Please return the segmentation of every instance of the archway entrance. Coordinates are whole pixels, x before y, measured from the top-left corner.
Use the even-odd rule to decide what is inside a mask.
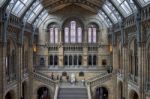
[[[50,94],[49,89],[45,87],[40,87],[42,88],[39,88],[37,93],[38,95],[38,99],[50,99]]]
[[[22,99],[27,99],[27,83],[25,82],[23,83],[22,84]]]
[[[123,99],[123,83],[121,81],[118,86],[118,99]]]
[[[104,87],[100,87],[96,89],[96,99],[108,99],[108,90]]]
[[[16,99],[14,97],[14,93],[11,91],[10,91],[5,95],[5,99]]]
[[[134,90],[131,94],[131,95],[130,99],[139,99],[139,96],[138,95]]]

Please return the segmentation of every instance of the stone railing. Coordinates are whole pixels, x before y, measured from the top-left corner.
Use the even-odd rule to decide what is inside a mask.
[[[57,84],[55,88],[55,90],[54,99],[57,99],[59,90],[59,84]]]
[[[105,75],[109,73],[105,72],[102,72],[104,73],[101,73],[87,80],[88,81],[92,81],[96,79]]]
[[[43,83],[48,85],[49,86],[53,87],[54,89],[54,99],[57,99],[57,97],[59,89],[59,81],[55,81],[51,79],[48,75],[38,72],[33,72],[32,74],[34,78],[35,79]]]
[[[33,72],[32,74],[34,78],[35,79],[39,81],[48,85],[49,87],[49,85],[55,88],[58,83],[59,85],[59,82],[58,81],[54,81],[51,79],[49,79],[51,78],[47,76],[38,72]]]
[[[86,85],[88,97],[88,99],[92,99],[91,92],[90,85]]]
[[[112,73],[106,73],[106,74],[96,78],[97,79],[90,80],[92,81],[88,81],[86,82],[88,86],[89,84],[91,88],[92,87],[93,87],[101,83],[103,83],[111,79],[112,77],[115,73],[116,72]]]

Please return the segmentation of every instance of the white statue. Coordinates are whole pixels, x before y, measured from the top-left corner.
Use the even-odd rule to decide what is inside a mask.
[[[71,75],[71,83],[75,83],[75,74],[73,72]]]

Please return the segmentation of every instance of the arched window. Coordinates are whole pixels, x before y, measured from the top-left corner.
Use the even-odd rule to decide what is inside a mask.
[[[88,63],[91,67],[92,63],[92,56],[90,54],[88,57]]]
[[[67,43],[81,43],[82,41],[82,29],[80,25],[81,24],[77,24],[79,23],[75,21],[70,21],[69,24],[66,25],[64,29],[64,42]]]
[[[53,65],[53,56],[51,55],[50,54],[49,59],[50,65]]]
[[[64,57],[64,65],[67,66],[68,64],[68,56],[66,54]]]
[[[91,43],[96,43],[97,41],[97,29],[96,25],[93,25],[93,24],[89,26],[88,29],[88,42]]]
[[[55,66],[58,65],[58,58],[55,54],[54,59],[54,64]]]
[[[83,56],[79,55],[78,60],[78,64],[81,65],[82,65],[82,57]]]
[[[73,59],[71,55],[69,57],[69,65],[72,65],[72,59]]]
[[[52,24],[48,26],[49,30],[49,34],[50,38],[49,36],[49,42],[52,43],[58,43],[59,41],[59,29],[57,25],[56,24]]]
[[[74,59],[74,65],[77,65],[77,56],[75,54]]]
[[[94,66],[97,65],[97,56],[95,54],[93,57],[93,64]]]

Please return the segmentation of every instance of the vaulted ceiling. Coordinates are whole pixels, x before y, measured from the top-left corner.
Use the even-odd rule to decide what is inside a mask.
[[[20,18],[22,22],[23,20],[24,24],[29,23],[34,25],[34,27],[39,27],[45,20],[51,16],[51,13],[55,12],[68,6],[72,5],[76,5],[81,7],[98,15],[100,21],[104,23],[107,27],[111,27],[114,23],[115,24],[122,21],[121,20],[129,16],[143,7],[144,7],[149,4],[150,4],[150,0],[0,0],[0,8],[2,7],[6,8],[6,13],[8,13],[8,18],[10,14],[10,13]]]
[[[73,4],[76,5],[80,6],[85,9],[86,9],[95,13],[97,13],[102,6],[104,4],[105,0],[43,0],[42,3],[45,9],[46,8],[49,12],[50,13],[54,12],[65,7]]]

